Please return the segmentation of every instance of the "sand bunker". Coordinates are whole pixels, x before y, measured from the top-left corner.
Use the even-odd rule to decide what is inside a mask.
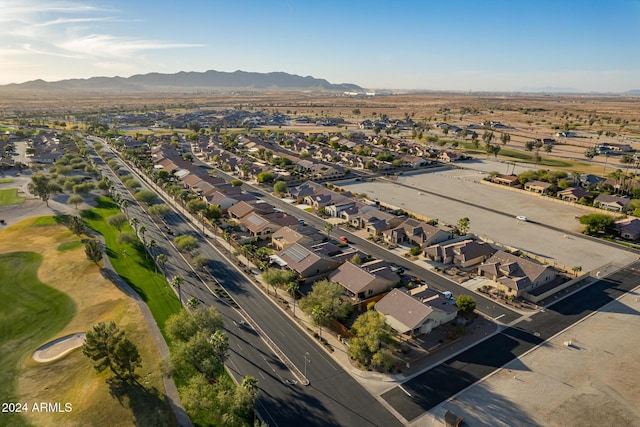
[[[50,342],[42,346],[33,353],[33,359],[38,362],[43,363],[53,361],[61,358],[82,345],[85,339],[85,333],[74,334],[65,336]]]

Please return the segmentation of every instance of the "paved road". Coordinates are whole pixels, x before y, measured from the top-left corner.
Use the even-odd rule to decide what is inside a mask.
[[[193,296],[219,310],[225,318],[225,330],[229,338],[230,350],[227,366],[237,380],[246,375],[254,376],[260,383],[258,410],[263,419],[271,426],[299,426],[302,420],[308,426],[401,426],[400,422],[361,386],[344,371],[314,340],[304,333],[253,284],[235,268],[179,215],[171,212],[165,220],[176,235],[188,233],[197,237],[202,245],[198,251],[212,261],[212,274],[249,316],[261,328],[301,372],[305,370],[305,353],[311,362],[306,365],[310,386],[288,383],[297,380],[258,335],[250,327],[233,325],[243,319],[241,313],[216,298],[198,278],[163,234],[161,229],[155,226],[134,201],[130,200],[129,215],[137,217],[148,230],[145,235],[146,240],[154,239],[159,243],[155,253],[167,253],[170,260],[167,264],[168,276],[179,275],[186,280],[182,287],[183,301]],[[114,174],[108,173],[120,195],[126,191]]]
[[[402,388],[396,387],[383,394],[382,398],[395,408],[406,420],[412,420],[483,378],[534,347],[541,344],[559,332],[594,312],[604,305],[636,287],[640,280],[640,262],[636,262],[604,279],[600,280],[565,299],[531,316],[530,320],[518,323],[516,327],[508,328],[491,338],[449,359],[437,367],[403,384]]]

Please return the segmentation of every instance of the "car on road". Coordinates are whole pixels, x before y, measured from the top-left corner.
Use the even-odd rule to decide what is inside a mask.
[[[349,243],[349,241],[346,236],[340,236],[339,240],[343,243]]]
[[[405,270],[404,268],[395,264],[390,264],[390,269],[391,271],[400,275],[404,274]]]
[[[528,221],[527,217],[525,216],[520,215],[516,216],[516,218],[517,220],[525,222]]]

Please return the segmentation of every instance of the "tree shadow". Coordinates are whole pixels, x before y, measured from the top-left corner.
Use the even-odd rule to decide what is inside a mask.
[[[151,387],[147,388],[134,379],[129,380],[117,377],[112,377],[107,380],[110,394],[113,398],[117,399],[120,405],[131,410],[133,417],[136,426],[173,426],[177,423],[165,396],[161,394],[155,387]]]
[[[100,215],[99,215],[92,210],[83,210],[80,212],[80,216],[84,219],[91,220],[96,220],[100,219]]]

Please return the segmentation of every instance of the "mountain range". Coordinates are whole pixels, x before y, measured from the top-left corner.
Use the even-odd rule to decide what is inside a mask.
[[[18,84],[11,84],[0,86],[0,90],[48,91],[99,92],[114,92],[118,93],[137,92],[203,91],[212,90],[281,90],[350,91],[356,92],[365,90],[358,85],[347,83],[333,84],[324,79],[320,79],[309,76],[302,76],[280,72],[261,73],[240,71],[230,72],[221,72],[213,70],[203,72],[180,72],[172,74],[152,73],[134,75],[130,77],[95,77],[84,79],[69,79],[52,82],[47,82],[40,79]]]

